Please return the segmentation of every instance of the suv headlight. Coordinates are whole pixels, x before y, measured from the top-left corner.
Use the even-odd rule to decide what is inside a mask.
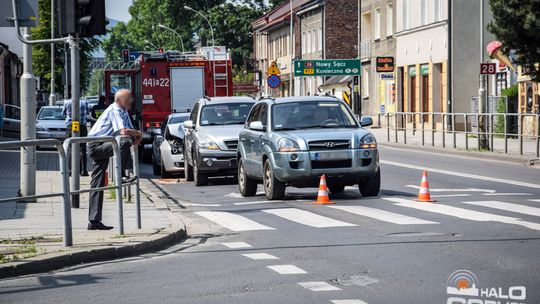
[[[360,141],[360,149],[368,149],[377,148],[377,143],[375,138],[372,134],[368,134],[364,136],[363,136]]]
[[[283,138],[278,141],[278,148],[279,152],[294,152],[299,151],[299,146],[297,142],[288,138]]]
[[[201,149],[215,150],[219,150],[219,148],[217,144],[210,140],[205,140],[207,141],[201,141],[198,146]]]
[[[36,131],[44,131],[46,132],[47,130],[48,129],[42,126],[37,125],[36,127]]]

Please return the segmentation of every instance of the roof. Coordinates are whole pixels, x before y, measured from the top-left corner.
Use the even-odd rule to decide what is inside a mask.
[[[252,27],[257,30],[263,30],[278,24],[286,22],[288,17],[290,19],[290,1],[284,1],[284,2],[265,14],[261,16],[252,22]],[[292,0],[293,11],[299,7],[307,2],[312,0]],[[258,27],[265,26],[262,28]]]

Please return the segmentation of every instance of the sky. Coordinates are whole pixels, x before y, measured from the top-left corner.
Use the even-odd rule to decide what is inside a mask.
[[[121,21],[129,21],[130,17],[130,15],[128,11],[129,6],[132,4],[132,0],[106,0],[106,13],[107,17],[113,19]]]

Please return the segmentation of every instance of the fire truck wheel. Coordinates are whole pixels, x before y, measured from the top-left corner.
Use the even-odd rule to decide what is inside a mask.
[[[207,174],[201,173],[196,163],[195,163],[193,167],[193,171],[194,179],[195,186],[204,186],[208,184],[208,178]]]

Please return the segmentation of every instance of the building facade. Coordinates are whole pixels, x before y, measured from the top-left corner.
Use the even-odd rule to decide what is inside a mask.
[[[362,64],[362,80],[361,87],[362,113],[366,115],[373,115],[382,114],[385,112],[393,112],[397,110],[395,93],[396,89],[395,75],[395,71],[377,72],[377,59],[381,57],[391,57],[395,60],[396,53],[395,32],[396,28],[395,23],[396,17],[395,0],[371,0],[369,1],[362,1],[360,16],[361,33],[360,52],[360,57]]]

